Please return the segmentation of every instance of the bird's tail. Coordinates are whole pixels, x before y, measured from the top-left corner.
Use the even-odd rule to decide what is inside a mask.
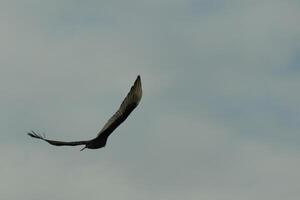
[[[86,146],[84,147],[79,151],[82,151],[86,148],[88,147]]]

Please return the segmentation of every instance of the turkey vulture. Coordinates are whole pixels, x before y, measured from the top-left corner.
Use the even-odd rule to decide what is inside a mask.
[[[139,103],[142,97],[142,89],[141,80],[140,76],[137,76],[137,78],[134,83],[129,92],[121,104],[119,108],[116,113],[112,116],[100,131],[97,136],[93,139],[89,140],[78,141],[68,142],[61,141],[51,140],[46,139],[45,136],[40,135],[33,131],[29,132],[28,135],[34,138],[40,139],[45,141],[52,145],[61,146],[68,146],[85,145],[85,147],[81,149],[81,151],[86,148],[91,149],[96,149],[104,147],[110,134],[124,121],[137,106]]]

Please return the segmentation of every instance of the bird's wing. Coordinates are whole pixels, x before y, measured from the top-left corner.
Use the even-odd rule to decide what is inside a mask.
[[[142,96],[142,88],[140,76],[138,76],[126,97],[123,101],[118,110],[108,121],[101,130],[98,134],[97,137],[91,140],[81,141],[66,142],[62,141],[49,140],[33,131],[29,132],[28,135],[34,138],[43,140],[47,142],[52,145],[61,146],[67,146],[86,145],[90,143],[91,142],[97,142],[99,138],[100,140],[102,139],[106,140],[109,135],[127,118],[132,111],[136,108],[140,101]]]
[[[28,135],[34,138],[39,139],[40,139],[47,142],[52,145],[59,146],[69,146],[84,145],[88,143],[90,141],[79,141],[67,142],[61,141],[49,140],[39,134],[38,134],[33,131],[32,131],[28,133]]]
[[[140,76],[138,76],[134,83],[129,92],[121,104],[119,108],[115,114],[111,117],[98,134],[95,140],[100,139],[107,139],[108,136],[122,123],[137,106],[139,103],[142,97],[142,89],[141,80]]]

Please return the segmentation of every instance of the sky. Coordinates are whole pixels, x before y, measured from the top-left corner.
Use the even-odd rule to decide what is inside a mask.
[[[0,132],[0,197],[4,200],[18,200],[22,199],[41,200],[123,199],[128,200],[197,200],[201,199],[210,200],[294,200],[300,197],[300,133],[300,25],[300,2],[296,0],[171,0],[100,0],[50,0],[0,0]],[[139,105],[124,123],[110,137],[107,145],[104,149],[79,151],[81,147],[55,147],[29,137],[25,134],[32,129],[46,134],[47,138],[68,141],[93,138],[117,109],[139,73],[143,84],[143,97]]]

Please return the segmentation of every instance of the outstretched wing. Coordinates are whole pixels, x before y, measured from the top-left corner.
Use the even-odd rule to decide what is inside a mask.
[[[49,140],[39,134],[38,134],[33,131],[32,131],[28,133],[28,135],[34,138],[39,139],[40,139],[47,142],[52,145],[61,146],[72,146],[81,145],[85,145],[90,141],[79,141],[67,142],[61,141]]]
[[[132,111],[136,108],[140,101],[142,97],[142,89],[141,80],[140,76],[138,76],[134,83],[129,92],[121,104],[119,108],[115,114],[111,117],[98,134],[96,138],[93,140],[103,139],[107,139],[110,134],[124,121],[126,120],[126,119]]]
[[[138,76],[126,97],[123,101],[118,110],[109,120],[98,134],[97,137],[91,140],[81,141],[65,142],[63,141],[49,140],[33,131],[29,132],[28,135],[34,138],[43,140],[47,142],[52,145],[61,146],[65,146],[88,145],[90,149],[94,144],[93,148],[98,147],[100,147],[99,142],[100,140],[105,141],[112,132],[127,118],[132,111],[136,108],[140,101],[142,96],[142,88],[140,76]]]

